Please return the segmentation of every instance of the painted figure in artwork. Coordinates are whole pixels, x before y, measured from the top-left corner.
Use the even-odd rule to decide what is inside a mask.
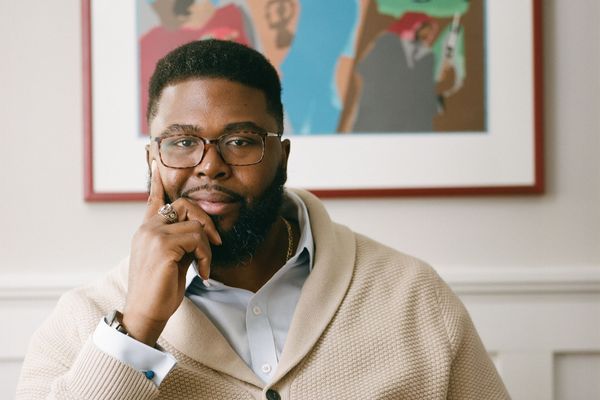
[[[140,79],[141,109],[145,112],[148,102],[148,82],[157,62],[174,48],[192,41],[212,38],[217,39],[235,41],[249,46],[253,45],[252,31],[248,29],[248,21],[243,9],[234,4],[218,6],[216,1],[210,0],[146,0],[158,18],[159,23],[140,37]],[[147,134],[148,128],[145,119],[141,117],[140,121],[142,133]]]
[[[374,42],[371,49],[358,64],[356,70],[360,78],[357,112],[352,130],[356,132],[428,132],[432,130],[433,118],[438,111],[433,70],[435,61],[431,46],[438,25],[424,13],[405,13],[402,17],[390,25]]]

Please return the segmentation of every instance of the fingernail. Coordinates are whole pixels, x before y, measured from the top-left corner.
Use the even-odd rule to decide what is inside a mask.
[[[155,171],[157,167],[156,160],[152,160],[151,167],[152,172],[154,172]]]
[[[207,280],[202,280],[202,284],[203,283],[205,287],[210,287],[212,286],[210,282]]]

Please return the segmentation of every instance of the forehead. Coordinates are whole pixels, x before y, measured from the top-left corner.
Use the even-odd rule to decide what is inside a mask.
[[[203,130],[217,130],[229,124],[244,121],[250,121],[270,131],[276,127],[275,119],[268,113],[266,98],[262,91],[239,83],[217,78],[210,78],[206,79],[191,79],[164,87],[158,102],[157,112],[150,125],[150,132],[152,136],[157,136],[167,127],[174,124],[191,125],[199,126]]]

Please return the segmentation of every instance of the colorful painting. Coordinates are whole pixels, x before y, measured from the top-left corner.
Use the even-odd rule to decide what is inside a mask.
[[[296,135],[345,134],[349,133],[486,132],[486,111],[484,47],[485,35],[484,0],[326,0],[137,0],[140,95],[140,128],[143,135],[147,135],[146,114],[148,82],[157,61],[172,49],[189,41],[216,38],[237,41],[262,51],[280,72],[283,88],[283,101],[286,112],[286,133]]]
[[[233,40],[252,46],[267,55],[281,76],[285,114],[285,135],[291,142],[287,185],[309,189],[322,197],[524,193],[543,192],[543,97],[541,0],[131,0],[81,0],[83,25],[82,31],[85,169],[85,198],[90,201],[146,199],[147,166],[144,153],[149,138],[145,124],[147,83],[156,62],[171,49],[186,42],[214,38]]]

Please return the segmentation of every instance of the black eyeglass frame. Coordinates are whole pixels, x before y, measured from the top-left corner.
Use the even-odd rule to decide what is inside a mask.
[[[177,167],[171,166],[165,163],[162,158],[161,143],[164,139],[168,139],[173,137],[186,136],[191,136],[189,135],[179,135],[165,136],[152,138],[152,140],[156,142],[158,147],[159,157],[162,164],[169,168],[176,169],[183,169],[194,168],[200,164],[204,158],[209,144],[213,144],[224,163],[231,166],[247,166],[259,164],[264,158],[267,137],[276,137],[281,138],[283,133],[265,132],[252,132],[261,138],[262,144],[262,153],[259,160],[250,164],[233,164],[225,161],[218,144],[223,137],[234,134],[230,132],[231,133],[225,133],[214,139],[210,139],[194,135],[193,136],[201,140],[204,144],[203,152],[201,158],[195,165],[187,167]]]

